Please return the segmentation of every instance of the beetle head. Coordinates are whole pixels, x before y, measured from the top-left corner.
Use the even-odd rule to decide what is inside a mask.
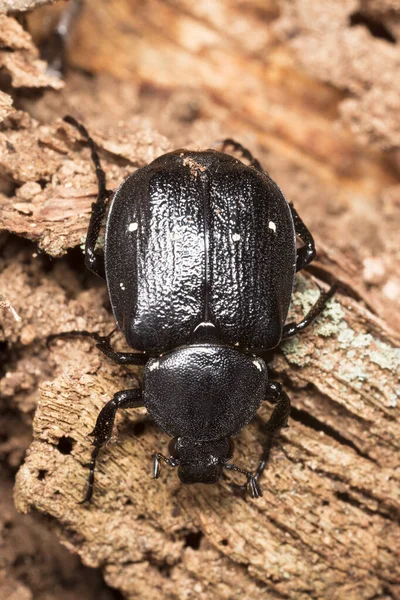
[[[169,445],[170,457],[169,459],[159,456],[172,466],[178,466],[178,476],[183,483],[213,483],[217,482],[228,459],[232,457],[233,453],[233,443],[231,439],[227,438],[220,440],[201,442],[182,437],[178,437],[172,439]]]
[[[233,454],[233,442],[228,438],[205,442],[198,442],[183,438],[174,438],[170,444],[170,448],[171,454],[176,456],[179,460],[178,476],[183,483],[213,483],[217,482],[221,475],[224,466],[228,458],[231,458]]]
[[[170,458],[158,453],[153,456],[153,478],[158,479],[160,472],[160,461],[162,460],[171,467],[178,467],[178,476],[183,483],[216,483],[221,476],[224,469],[240,472],[247,477],[247,485],[238,487],[242,490],[247,489],[252,498],[260,498],[263,494],[258,482],[258,474],[244,470],[228,461],[233,455],[234,444],[231,438],[201,442],[182,437],[176,437],[171,440],[169,446]]]

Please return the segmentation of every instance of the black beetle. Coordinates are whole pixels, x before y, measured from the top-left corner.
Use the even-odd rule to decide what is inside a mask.
[[[114,352],[110,342],[111,336],[77,331],[55,335],[84,335],[94,337],[101,352],[119,364],[145,365],[142,389],[131,389],[116,393],[100,412],[93,432],[94,442],[86,501],[92,497],[96,459],[100,448],[110,438],[117,409],[144,406],[160,428],[172,437],[168,457],[158,453],[153,456],[153,478],[159,477],[160,460],[177,469],[183,483],[215,483],[226,469],[238,471],[247,476],[247,486],[252,498],[263,495],[258,480],[267,462],[273,437],[288,421],[291,402],[279,383],[268,380],[267,368],[261,354],[306,327],[321,311],[334,292],[334,287],[322,294],[302,322],[285,324],[296,273],[310,263],[316,256],[313,238],[292,205],[287,203],[280,189],[245,148],[230,139],[223,141],[223,149],[230,146],[249,161],[249,166],[225,152],[177,150],[164,155],[127,177],[115,193],[108,210],[104,255],[96,249],[100,228],[112,194],[106,187],[105,178],[94,143],[85,128],[70,116],[64,120],[78,129],[90,146],[99,186],[97,202],[93,203],[85,250],[87,268],[106,280],[114,316],[130,347],[137,349],[137,353]],[[267,440],[257,469],[253,474],[228,462],[233,454],[232,438],[253,418],[264,399],[274,403],[274,410],[266,426]],[[296,235],[304,245],[296,250]]]

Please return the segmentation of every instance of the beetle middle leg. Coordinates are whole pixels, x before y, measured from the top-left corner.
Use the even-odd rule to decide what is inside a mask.
[[[97,457],[102,446],[109,441],[111,436],[115,418],[118,409],[134,408],[143,406],[142,394],[141,390],[135,389],[131,389],[118,392],[112,398],[103,408],[98,415],[94,429],[90,435],[94,436],[93,449],[89,466],[90,469],[88,481],[88,488],[84,499],[81,503],[89,502],[91,500],[93,493],[95,470]]]
[[[102,336],[96,332],[89,332],[85,330],[74,330],[51,335],[47,339],[48,343],[55,339],[73,337],[90,337],[96,341],[96,347],[111,360],[118,364],[144,365],[150,357],[143,353],[121,352],[117,352],[112,348],[110,340],[117,329],[114,329],[111,333],[106,336]]]
[[[335,282],[326,293],[321,291],[319,298],[306,315],[299,323],[293,322],[286,324],[283,328],[282,341],[283,341],[302,331],[313,322],[316,318],[324,309],[328,301],[335,293],[338,288],[338,286]]]
[[[222,147],[220,150],[224,152],[227,147],[232,147],[235,151],[240,152],[242,157],[249,161],[250,166],[255,167],[258,171],[263,172],[264,171],[260,163],[257,159],[253,157],[252,153],[246,148],[231,138],[227,138],[221,141]]]
[[[98,241],[100,229],[104,218],[112,191],[106,188],[106,177],[101,165],[95,142],[90,136],[86,128],[71,116],[65,116],[64,121],[75,127],[86,140],[91,150],[91,157],[95,167],[98,186],[98,194],[96,202],[92,203],[92,210],[85,245],[85,264],[88,269],[101,278],[105,279],[104,255],[95,249]]]

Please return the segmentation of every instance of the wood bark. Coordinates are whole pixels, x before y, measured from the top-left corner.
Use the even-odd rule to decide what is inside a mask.
[[[128,598],[279,598],[380,599],[400,598],[399,405],[399,224],[400,202],[398,52],[400,9],[395,0],[296,1],[173,2],[116,0],[112,3],[88,0],[69,47],[70,70],[63,88],[53,79],[38,80],[37,87],[54,87],[33,98],[26,91],[29,68],[15,69],[22,51],[25,65],[36,64],[37,54],[30,39],[10,17],[6,18],[12,52],[0,61],[11,80],[1,95],[0,168],[3,179],[0,209],[0,226],[37,244],[40,252],[6,237],[1,260],[2,329],[9,353],[0,389],[5,400],[20,413],[30,414],[35,408],[34,439],[16,478],[15,499],[18,510],[45,513],[64,544],[88,565],[102,568],[107,582]],[[151,453],[166,450],[168,440],[146,416],[144,409],[121,411],[116,420],[115,437],[100,454],[93,503],[82,506],[92,430],[99,410],[114,392],[134,385],[141,371],[119,367],[102,357],[88,340],[61,340],[46,348],[46,335],[75,328],[109,332],[114,326],[103,284],[83,275],[82,245],[96,188],[90,153],[75,130],[59,119],[67,112],[84,121],[98,144],[112,190],[129,172],[175,147],[209,147],[216,138],[235,137],[252,150],[297,209],[317,239],[318,261],[310,272],[298,278],[290,315],[300,318],[316,298],[319,284],[337,278],[342,288],[315,324],[271,355],[270,372],[283,383],[294,404],[290,429],[279,436],[263,481],[264,498],[254,501],[232,493],[230,476],[216,486],[183,486],[167,467],[157,483],[151,479]],[[260,408],[260,420],[247,427],[236,440],[236,464],[255,468],[264,437],[262,426],[271,411],[267,405]],[[32,13],[29,25],[38,43],[43,36],[43,8]]]

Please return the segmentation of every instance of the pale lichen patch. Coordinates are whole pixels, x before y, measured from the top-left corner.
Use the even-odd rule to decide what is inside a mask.
[[[293,337],[283,343],[281,347],[283,352],[290,363],[300,366],[304,366],[310,363],[311,359],[309,355],[309,350],[307,344],[302,344],[298,337]]]

